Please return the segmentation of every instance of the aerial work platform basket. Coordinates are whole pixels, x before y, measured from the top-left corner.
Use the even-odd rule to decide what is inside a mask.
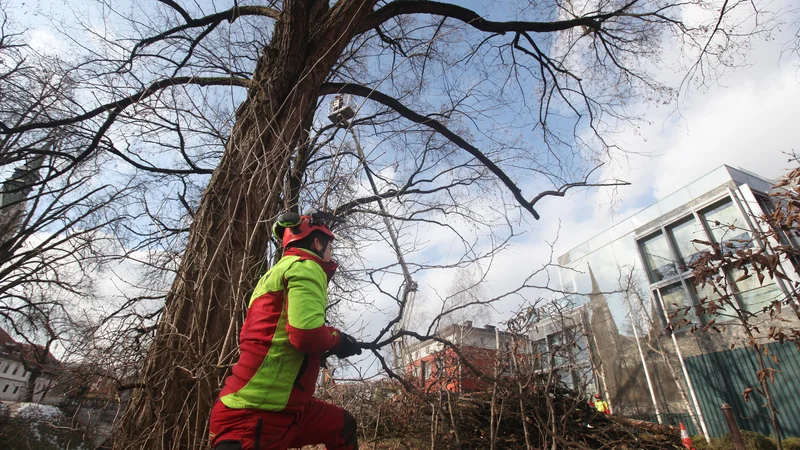
[[[346,123],[355,116],[355,111],[352,105],[352,100],[351,95],[346,95],[340,94],[335,96],[329,105],[329,110],[328,117],[333,124]]]

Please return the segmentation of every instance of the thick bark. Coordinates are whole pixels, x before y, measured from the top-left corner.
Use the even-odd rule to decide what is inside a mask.
[[[142,372],[142,381],[146,387],[134,392],[129,402],[115,444],[115,449],[200,449],[206,444],[209,413],[229,365],[237,355],[237,334],[242,320],[245,303],[257,280],[269,245],[271,221],[288,201],[281,196],[293,156],[305,141],[320,87],[355,31],[355,25],[371,11],[374,2],[369,0],[338,1],[329,11],[327,1],[286,1],[269,46],[263,50],[246,100],[237,113],[237,122],[226,150],[206,189],[195,217],[179,272],[168,296],[156,337]]]
[[[36,383],[40,377],[42,372],[41,370],[31,370],[27,382],[25,395],[22,402],[26,402],[30,403],[34,402],[34,399]]]

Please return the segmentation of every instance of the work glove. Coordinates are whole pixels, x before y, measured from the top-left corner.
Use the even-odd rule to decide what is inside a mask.
[[[340,344],[338,349],[332,352],[336,356],[340,359],[348,358],[348,357],[362,354],[362,349],[360,343],[356,339],[349,335],[340,331]]]

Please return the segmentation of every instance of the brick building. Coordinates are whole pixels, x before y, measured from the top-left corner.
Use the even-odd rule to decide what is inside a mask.
[[[499,349],[516,348],[518,353],[530,353],[530,346],[527,337],[498,330],[495,326],[474,327],[471,320],[461,324],[452,324],[436,334],[438,337],[454,344],[458,352],[451,348],[446,348],[444,344],[435,340],[420,341],[404,349],[403,354],[404,367],[416,382],[427,390],[447,390],[453,392],[471,392],[487,388],[486,382],[481,380],[469,366],[491,375],[496,370],[503,372],[510,370],[504,363],[495,368]]]

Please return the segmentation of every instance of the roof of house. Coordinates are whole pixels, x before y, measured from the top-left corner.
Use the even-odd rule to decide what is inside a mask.
[[[462,324],[453,324],[437,332],[435,335],[443,339],[448,339],[448,337],[456,334],[456,333],[481,334],[490,335],[493,339],[497,330],[501,336],[507,336],[526,337],[523,335],[519,335],[505,331],[499,330],[498,331],[494,325],[487,325],[483,327],[476,327],[472,325],[472,321],[468,321]],[[427,340],[420,341],[410,345],[409,346],[407,351],[415,351],[434,342],[431,338]]]
[[[60,365],[60,362],[50,351],[46,350],[44,346],[18,342],[12,337],[0,326],[0,354],[21,362],[24,360],[28,366],[36,364],[45,369],[51,369]]]
[[[12,344],[17,342],[1,327],[0,328],[0,347],[4,347],[7,344]]]

